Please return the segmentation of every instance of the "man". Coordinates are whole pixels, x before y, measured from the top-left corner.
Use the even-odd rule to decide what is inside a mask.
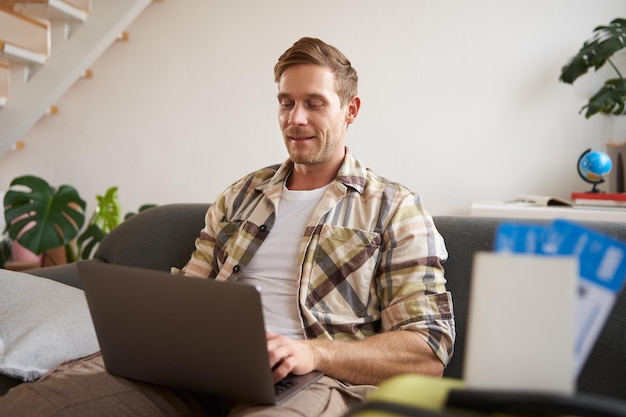
[[[205,226],[188,263],[178,273],[261,286],[270,362],[276,382],[289,373],[303,374],[316,369],[324,372],[326,377],[278,407],[251,407],[241,404],[234,406],[229,415],[274,415],[341,416],[386,378],[403,373],[441,375],[453,349],[455,335],[451,296],[446,290],[441,262],[448,256],[443,241],[417,194],[370,172],[344,145],[347,128],[357,117],[361,103],[357,93],[357,74],[346,57],[337,49],[315,38],[301,38],[280,57],[275,67],[279,108],[278,117],[289,158],[283,165],[265,168],[250,174],[224,191],[208,209]],[[70,409],[77,414],[141,415],[195,414],[203,407],[199,400],[188,393],[132,382],[105,373],[98,356],[62,366],[29,390],[48,390],[55,380],[74,381],[76,391],[65,396],[80,398]],[[26,401],[20,386],[2,399],[6,401]],[[93,392],[113,393],[108,401]]]

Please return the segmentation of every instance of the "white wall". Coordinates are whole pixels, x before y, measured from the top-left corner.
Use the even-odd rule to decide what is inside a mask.
[[[579,179],[575,169],[577,157],[587,148],[604,149],[608,140],[626,141],[626,118],[599,116],[587,120],[577,112],[610,72],[586,75],[571,86],[558,82],[561,67],[575,54],[595,26],[626,15],[624,0],[508,0],[385,1],[375,0],[262,1],[248,0],[168,0],[154,3],[129,27],[130,41],[116,43],[95,63],[93,80],[81,80],[59,101],[60,114],[44,118],[23,138],[27,147],[0,158],[0,190],[5,190],[13,177],[25,174],[40,175],[53,184],[72,183],[91,204],[110,186],[118,184],[124,210],[135,210],[141,203],[210,202],[224,187],[251,170],[286,159],[276,119],[276,102],[272,68],[278,56],[301,36],[317,36],[344,50],[359,73],[363,109],[348,135],[348,146],[377,173],[408,185],[422,194],[432,214],[468,214],[472,200],[510,198],[520,194],[549,194],[563,197],[590,187]]]

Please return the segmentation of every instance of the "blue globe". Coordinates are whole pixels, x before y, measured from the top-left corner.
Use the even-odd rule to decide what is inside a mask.
[[[578,170],[581,177],[586,181],[590,183],[600,183],[604,181],[605,177],[609,174],[612,169],[612,160],[606,153],[599,151],[588,151],[580,157],[578,164]]]

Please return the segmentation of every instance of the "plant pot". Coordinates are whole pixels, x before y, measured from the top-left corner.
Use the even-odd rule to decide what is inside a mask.
[[[67,262],[65,247],[62,246],[45,252],[42,256],[42,267],[50,266],[66,264]]]
[[[32,263],[36,262],[39,267],[42,263],[42,256],[34,253],[22,245],[16,240],[11,243],[11,260],[15,262],[24,263]],[[24,233],[30,229],[35,226],[35,222],[31,222],[25,226],[19,234],[20,237]]]
[[[27,249],[16,241],[11,242],[11,260],[19,262],[35,262],[39,265],[41,265],[41,259],[42,259],[41,255],[37,255]]]

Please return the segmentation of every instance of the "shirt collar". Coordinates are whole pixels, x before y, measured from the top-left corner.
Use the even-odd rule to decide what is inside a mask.
[[[348,148],[346,148],[346,154],[338,173],[336,179],[347,187],[354,188],[357,192],[362,193],[367,182],[367,170],[358,158],[352,154]],[[266,186],[269,187],[282,184],[285,180],[293,168],[293,162],[288,159],[280,166],[274,175]],[[266,188],[265,185],[259,188]]]

